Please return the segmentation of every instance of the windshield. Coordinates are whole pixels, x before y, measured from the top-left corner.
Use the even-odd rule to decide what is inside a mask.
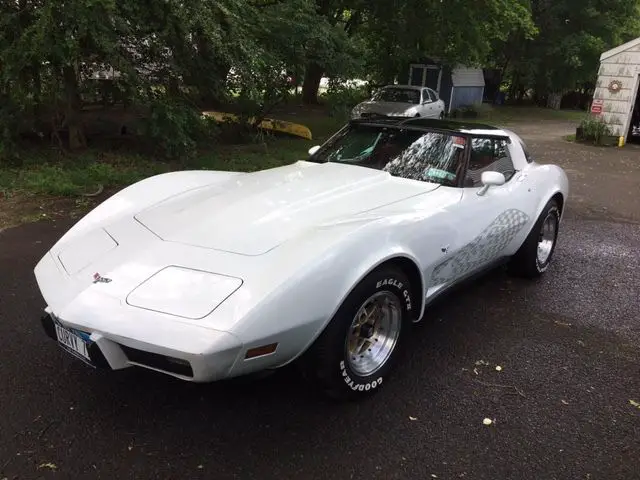
[[[466,138],[445,133],[362,125],[350,125],[343,130],[317,152],[310,160],[319,163],[330,162],[352,164],[387,171],[393,176],[451,186],[457,186],[463,163]]]
[[[402,103],[419,104],[420,102],[420,91],[415,89],[399,88],[384,88],[373,96],[373,101],[390,102]]]

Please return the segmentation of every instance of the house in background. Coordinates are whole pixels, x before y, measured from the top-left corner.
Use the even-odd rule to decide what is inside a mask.
[[[605,123],[609,126],[614,136],[622,137],[622,144],[631,141],[640,143],[640,37],[603,53],[600,58],[600,65],[591,108],[591,114]]]
[[[428,87],[437,92],[439,96],[445,103],[446,112],[450,114],[453,110],[466,106],[481,104],[484,98],[485,82],[483,69],[460,66],[452,67],[429,58],[425,58],[409,64],[405,72],[398,75],[398,84]]]

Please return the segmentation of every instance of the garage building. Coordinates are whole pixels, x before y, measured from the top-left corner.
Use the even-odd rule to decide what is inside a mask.
[[[611,129],[613,135],[623,137],[625,142],[640,142],[640,105],[638,101],[638,88],[640,81],[640,37],[602,54],[600,60],[600,66],[591,109],[592,114],[601,118]]]
[[[450,113],[454,110],[461,107],[478,105],[483,102],[485,83],[483,69],[463,66],[449,66],[431,58],[423,58],[415,63],[410,63],[406,72],[400,72],[398,79],[399,83],[408,85],[428,87],[437,92],[439,96],[445,103],[446,112]]]

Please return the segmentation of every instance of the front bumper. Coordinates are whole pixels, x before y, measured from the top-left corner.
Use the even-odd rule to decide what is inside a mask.
[[[106,333],[90,332],[85,329],[66,323],[48,311],[41,319],[41,324],[47,336],[58,342],[55,322],[84,338],[90,359],[88,363],[97,368],[117,370],[135,366],[142,367],[192,382],[209,382],[223,379],[228,377],[243,347],[241,342],[229,334],[222,332],[215,332],[216,339],[212,339],[210,351],[195,352],[190,349],[178,350],[158,344],[150,344],[131,338],[124,338]],[[202,331],[194,332],[190,334],[197,334],[202,341]]]

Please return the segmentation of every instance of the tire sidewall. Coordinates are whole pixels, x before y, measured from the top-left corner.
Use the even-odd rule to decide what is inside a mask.
[[[558,206],[553,202],[545,208],[536,227],[537,229],[536,235],[539,235],[542,227],[546,219],[549,215],[553,215],[555,223],[555,231],[553,243],[550,254],[544,263],[540,263],[537,252],[538,243],[536,240],[534,259],[536,269],[538,273],[542,274],[549,268],[556,248],[559,231],[560,221],[560,214]]]
[[[350,396],[365,395],[378,391],[385,381],[399,355],[407,335],[407,331],[411,328],[411,315],[417,304],[412,297],[409,281],[403,273],[394,269],[384,269],[371,274],[352,291],[334,317],[336,331],[335,336],[335,345],[333,353],[333,370],[332,375],[345,394]],[[354,372],[351,368],[347,357],[346,340],[354,318],[361,306],[374,294],[387,291],[398,297],[402,310],[400,329],[395,347],[387,360],[377,371],[367,376],[362,376]]]

